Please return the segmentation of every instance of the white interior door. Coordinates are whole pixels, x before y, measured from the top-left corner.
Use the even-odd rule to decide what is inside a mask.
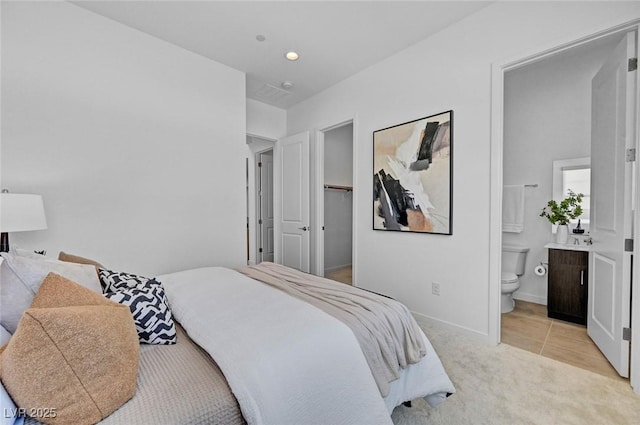
[[[591,216],[590,231],[593,241],[593,249],[590,254],[589,275],[588,314],[587,323],[589,335],[621,376],[629,377],[629,341],[623,338],[623,329],[630,325],[631,252],[625,250],[625,239],[632,239],[632,163],[626,160],[627,149],[635,147],[635,71],[630,72],[628,67],[629,59],[636,55],[635,33],[628,33],[592,80],[591,179]]]
[[[279,263],[309,273],[310,238],[309,171],[309,133],[305,132],[277,140],[275,155],[275,191],[274,195],[275,203],[275,231],[274,262]]]
[[[260,185],[259,189],[260,209],[259,225],[260,227],[260,261],[274,261],[274,221],[273,188],[274,184],[273,173],[274,169],[273,164],[273,151],[260,154]]]

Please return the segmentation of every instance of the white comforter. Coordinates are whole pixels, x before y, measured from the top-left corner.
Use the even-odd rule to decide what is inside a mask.
[[[311,305],[229,269],[216,267],[189,270],[157,277],[165,288],[173,314],[194,341],[213,357],[223,372],[237,400],[248,424],[307,425],[354,425],[391,424],[390,413],[396,405],[408,400],[431,395],[430,403],[440,401],[446,392],[455,392],[433,348],[425,338],[428,355],[420,362],[405,369],[400,379],[392,382],[390,394],[383,400],[355,337],[346,325]]]
[[[314,424],[322,425],[331,424],[391,424],[389,413],[381,397],[358,344],[349,328],[330,316],[308,304],[229,269],[219,268],[202,268],[158,277],[164,286],[174,315],[195,342],[209,352],[221,369],[238,401],[247,424],[287,425]]]

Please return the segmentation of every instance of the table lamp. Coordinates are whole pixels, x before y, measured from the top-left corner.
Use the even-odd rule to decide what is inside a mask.
[[[47,225],[42,196],[31,194],[18,194],[10,193],[5,189],[0,194],[0,252],[9,252],[9,246],[8,233],[13,232],[30,231],[47,229]]]

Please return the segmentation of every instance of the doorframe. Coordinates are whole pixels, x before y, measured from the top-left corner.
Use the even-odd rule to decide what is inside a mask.
[[[255,233],[254,237],[255,247],[254,246],[255,264],[259,263],[258,259],[261,258],[259,250],[260,248],[260,243],[261,233],[259,219],[259,211],[261,206],[260,191],[257,189],[260,187],[261,177],[259,164],[261,155],[270,151],[274,154],[274,146],[261,149],[254,152],[254,203],[255,206],[254,211],[254,223]]]
[[[255,173],[257,165],[255,153],[273,150],[275,156],[275,144],[276,140],[268,137],[257,135],[247,133],[246,137],[248,153],[247,152],[248,165],[247,169],[248,173],[248,211],[249,215],[248,219],[249,235],[249,259],[248,264],[255,264],[257,259],[257,245],[256,232],[257,216],[256,193],[256,182]]]
[[[604,26],[597,31],[588,33],[579,38],[571,37],[510,59],[492,63],[491,71],[490,173],[489,268],[489,277],[488,341],[493,344],[500,344],[501,315],[500,308],[501,290],[500,286],[502,233],[503,150],[504,100],[504,73],[590,42],[606,36],[633,31],[640,34],[640,18],[615,26]],[[636,277],[633,281],[631,293],[637,296],[631,300],[631,328],[630,383],[635,393],[640,393],[640,217],[640,166],[636,165],[634,173],[635,196],[634,207],[634,237],[635,241],[633,254],[632,275]],[[636,71],[636,109],[640,104],[640,87],[638,83],[640,71]],[[636,146],[638,147],[640,120],[636,118],[635,130]]]
[[[314,179],[312,185],[313,189],[311,193],[314,207],[312,208],[313,216],[312,218],[313,226],[316,230],[312,241],[314,249],[314,274],[320,276],[324,276],[324,231],[321,229],[324,224],[324,159],[325,133],[337,128],[352,124],[352,184],[353,188],[352,195],[352,285],[357,287],[357,226],[358,204],[356,200],[357,193],[356,182],[357,175],[356,144],[357,125],[355,116],[350,116],[333,124],[322,126],[315,132],[315,142],[313,148],[314,161],[313,162],[314,167],[312,171]]]

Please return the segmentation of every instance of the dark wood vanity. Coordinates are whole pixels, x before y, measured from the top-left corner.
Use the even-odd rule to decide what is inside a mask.
[[[547,303],[548,317],[576,323],[582,325],[586,325],[587,317],[588,287],[588,252],[580,250],[560,249],[549,248],[548,282],[548,296]]]

